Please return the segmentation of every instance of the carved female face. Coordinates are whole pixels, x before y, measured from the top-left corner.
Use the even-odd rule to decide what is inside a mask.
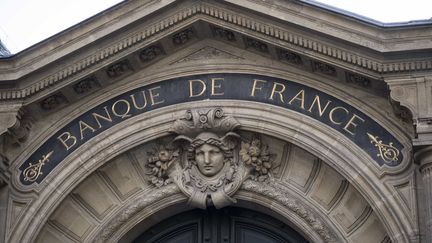
[[[222,169],[224,165],[224,157],[223,153],[219,147],[212,145],[208,144],[204,144],[195,149],[195,160],[197,164],[199,171],[204,175],[210,177],[215,175],[219,173]]]

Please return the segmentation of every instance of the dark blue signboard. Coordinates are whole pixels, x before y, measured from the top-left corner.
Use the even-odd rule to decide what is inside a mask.
[[[403,156],[400,152],[403,148],[402,144],[390,133],[370,117],[348,104],[314,88],[294,82],[272,77],[246,74],[206,74],[193,76],[180,77],[144,86],[114,97],[86,112],[69,123],[54,134],[20,166],[21,173],[20,180],[24,185],[39,183],[67,156],[96,135],[123,121],[151,110],[181,103],[203,100],[242,100],[270,104],[292,110],[317,120],[336,130],[356,144],[372,157],[380,167],[385,164],[391,167],[397,166],[403,161]]]

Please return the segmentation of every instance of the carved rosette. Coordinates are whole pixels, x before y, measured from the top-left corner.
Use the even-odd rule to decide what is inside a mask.
[[[174,182],[185,195],[189,197],[188,205],[204,209],[210,206],[221,208],[232,204],[236,202],[233,196],[245,180],[250,179],[261,183],[269,178],[272,166],[271,157],[268,147],[257,136],[249,141],[233,131],[240,126],[239,122],[233,117],[225,115],[221,108],[205,110],[188,110],[184,117],[174,122],[170,130],[177,135],[169,145],[155,145],[152,150],[148,152],[148,157],[145,167],[147,171],[148,179],[156,187],[160,188]]]

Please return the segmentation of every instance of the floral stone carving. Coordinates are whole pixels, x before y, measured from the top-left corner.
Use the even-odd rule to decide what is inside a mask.
[[[171,181],[168,174],[169,169],[173,166],[171,165],[178,160],[178,156],[179,154],[177,150],[170,145],[155,145],[152,150],[148,152],[148,158],[146,166],[147,168],[147,173],[146,173],[149,177],[149,181],[153,184],[158,187],[169,184]]]
[[[260,181],[264,181],[268,179],[270,175],[269,173],[271,168],[272,168],[272,164],[270,158],[270,154],[267,145],[261,143],[261,139],[255,137],[249,142],[241,142],[241,149],[239,153],[241,157],[242,162],[251,169],[250,176],[253,180]]]
[[[149,181],[157,187],[163,187],[174,182],[184,194],[189,197],[188,203],[192,206],[205,209],[209,206],[221,208],[237,202],[232,197],[246,179],[250,179],[261,182],[270,178],[272,162],[268,147],[258,137],[254,137],[250,142],[233,131],[241,125],[235,118],[225,115],[221,108],[206,110],[187,110],[185,117],[174,122],[170,130],[177,135],[168,145],[155,145],[152,150],[147,152],[149,156],[145,166]]]

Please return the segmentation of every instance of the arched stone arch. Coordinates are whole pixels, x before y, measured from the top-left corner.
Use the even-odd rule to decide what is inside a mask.
[[[89,141],[85,147],[80,148],[62,162],[62,167],[53,175],[48,177],[42,185],[47,187],[42,190],[38,199],[32,202],[32,211],[25,215],[21,222],[29,222],[18,226],[15,232],[22,232],[22,234],[16,234],[13,240],[24,241],[30,241],[35,240],[43,225],[39,222],[47,222],[61,202],[82,182],[108,161],[132,148],[155,139],[168,135],[168,130],[172,122],[182,116],[185,110],[192,107],[196,108],[220,106],[229,114],[236,117],[244,130],[256,132],[272,136],[279,139],[290,142],[308,151],[325,162],[345,178],[369,205],[387,232],[388,236],[395,242],[405,242],[413,232],[412,227],[395,199],[387,196],[393,193],[388,187],[380,183],[378,176],[371,170],[367,163],[374,163],[361,150],[346,139],[342,138],[335,132],[316,121],[307,117],[269,105],[258,105],[253,102],[239,102],[234,105],[229,101],[203,101],[186,104],[181,104],[152,111],[132,118],[113,127]],[[285,207],[289,207],[290,202],[285,202]],[[100,219],[91,223],[100,223]],[[37,222],[30,219],[38,218]],[[283,200],[279,203],[284,205]]]

